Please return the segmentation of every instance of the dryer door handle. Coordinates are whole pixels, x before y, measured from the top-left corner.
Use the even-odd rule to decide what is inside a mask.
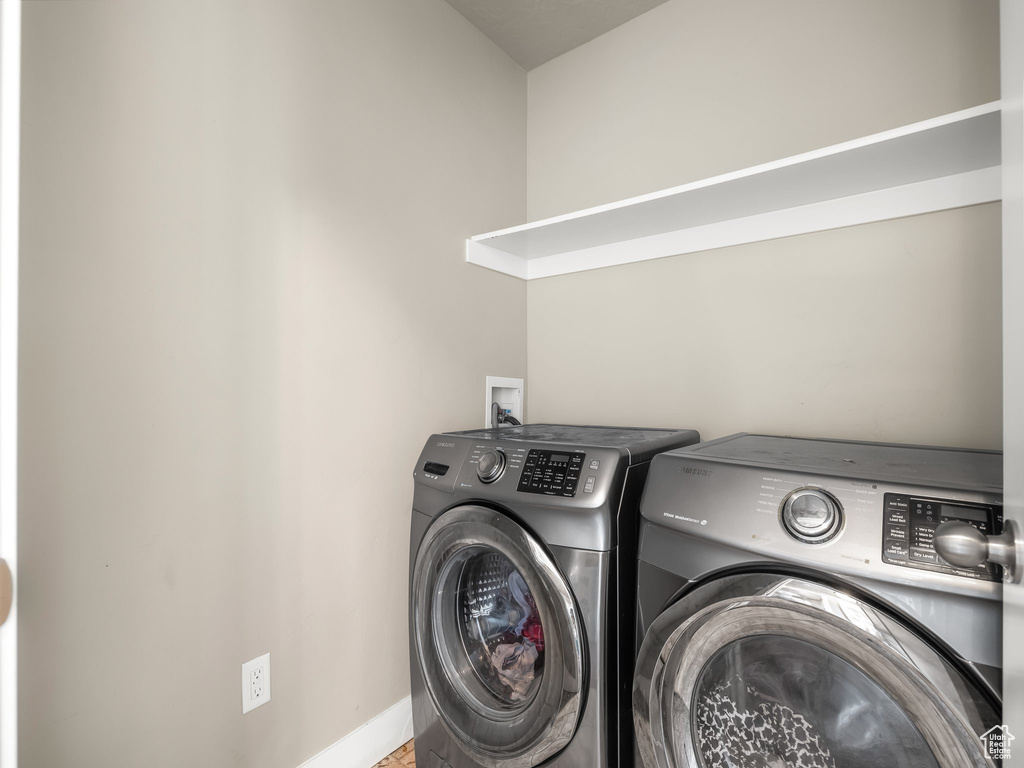
[[[1004,530],[999,536],[987,536],[970,524],[959,521],[950,521],[940,524],[934,533],[934,545],[938,554],[950,564],[961,567],[970,568],[986,563],[993,563],[1003,566],[1005,582],[1021,583],[1021,558],[1018,557],[1016,527],[1014,521],[1009,519],[1004,522]]]

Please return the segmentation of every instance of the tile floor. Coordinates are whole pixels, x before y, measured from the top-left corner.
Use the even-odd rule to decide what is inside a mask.
[[[410,740],[374,766],[371,768],[415,768],[415,757],[413,740]]]

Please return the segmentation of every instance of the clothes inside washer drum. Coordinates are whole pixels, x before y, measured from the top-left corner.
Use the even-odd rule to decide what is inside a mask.
[[[694,732],[698,750],[706,768],[836,768],[836,763],[827,746],[815,728],[802,714],[763,696],[751,685],[744,686],[737,677],[698,698],[694,713]],[[738,686],[746,693],[742,698],[746,706],[741,710],[734,699]]]
[[[528,640],[524,640],[520,643],[511,643],[499,644],[492,655],[491,662],[500,680],[512,690],[510,698],[514,701],[520,701],[525,700],[535,676],[535,669],[538,656],[538,651],[534,644]]]

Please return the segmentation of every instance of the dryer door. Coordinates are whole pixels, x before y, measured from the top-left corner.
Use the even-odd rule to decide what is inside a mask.
[[[672,606],[652,625],[641,647],[634,684],[634,714],[638,746],[645,768],[992,768],[980,736],[999,723],[992,695],[951,665],[934,647],[903,624],[865,602],[809,580],[766,574],[747,574],[715,582],[697,589]]]
[[[416,649],[427,690],[441,721],[454,739],[477,763],[494,768],[533,768],[564,748],[574,736],[582,708],[585,682],[584,637],[575,600],[566,581],[553,559],[527,531],[505,515],[483,507],[463,506],[445,513],[429,527],[417,555],[412,578]]]

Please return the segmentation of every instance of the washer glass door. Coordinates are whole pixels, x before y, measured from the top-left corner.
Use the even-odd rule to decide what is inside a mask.
[[[473,675],[457,674],[453,678],[468,702],[484,714],[491,709],[515,710],[526,706],[541,687],[545,658],[544,629],[536,599],[515,564],[498,550],[484,546],[465,548],[445,564],[434,600],[432,622],[434,641],[450,669],[458,669],[467,663]]]
[[[413,578],[415,641],[425,685],[443,725],[475,762],[495,768],[530,768],[548,759],[566,746],[574,734],[582,707],[584,679],[583,636],[575,601],[557,565],[533,537],[508,517],[487,508],[468,506],[445,512],[428,530],[417,554]]]
[[[736,578],[730,586],[711,585],[668,609],[651,627],[641,650],[633,689],[638,745],[646,768],[978,768],[993,765],[978,737],[999,720],[983,693],[907,627],[854,597],[806,580],[760,574]]]

